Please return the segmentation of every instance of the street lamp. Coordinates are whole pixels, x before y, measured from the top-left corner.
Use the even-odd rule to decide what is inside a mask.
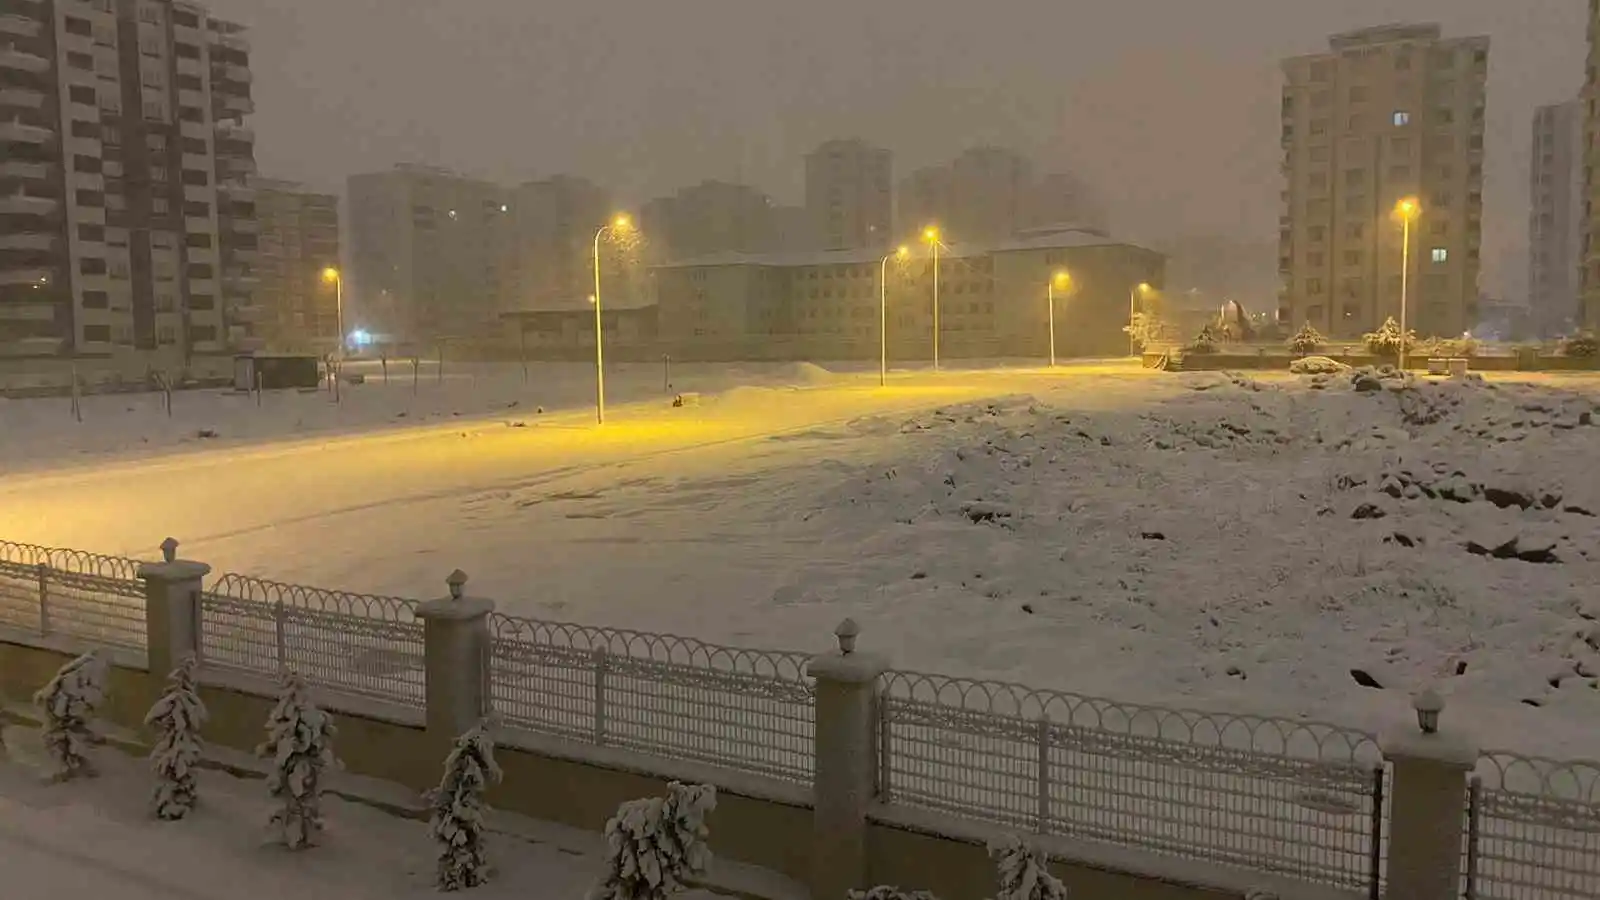
[[[923,239],[931,245],[933,257],[933,272],[932,276],[933,292],[933,327],[932,346],[933,368],[936,373],[939,369],[940,316],[939,297],[939,261],[940,233],[938,227],[930,225],[923,230]]]
[[[595,313],[596,345],[596,408],[597,424],[604,424],[604,406],[605,400],[603,358],[603,335],[601,309],[601,273],[600,244],[601,238],[609,232],[613,237],[630,232],[633,226],[630,218],[625,215],[617,215],[614,219],[598,229],[595,235],[593,245],[594,287],[593,301]]]
[[[336,292],[336,325],[338,336],[337,346],[342,359],[345,344],[342,293],[342,273],[338,268],[330,266],[323,269],[321,275],[323,282],[335,284]]]
[[[1395,215],[1401,219],[1403,232],[1402,262],[1399,328],[1400,332],[1397,353],[1398,368],[1403,372],[1405,367],[1407,333],[1407,308],[1409,281],[1410,236],[1412,223],[1421,215],[1422,210],[1419,200],[1414,197],[1407,197],[1400,200],[1395,207]]]
[[[1053,274],[1048,283],[1047,293],[1048,299],[1049,365],[1052,369],[1056,367],[1056,336],[1054,311],[1055,307],[1055,292],[1058,286],[1064,290],[1070,289],[1071,281],[1069,273],[1064,270],[1058,270]]]
[[[1149,294],[1153,289],[1151,285],[1146,282],[1141,282],[1133,288],[1130,299],[1130,310],[1128,331],[1129,335],[1130,356],[1138,356],[1135,323],[1140,298]]]
[[[880,387],[886,386],[887,358],[886,324],[887,290],[886,271],[887,263],[891,258],[902,260],[909,256],[909,248],[905,246],[900,246],[892,253],[887,255],[882,259],[880,267]]]

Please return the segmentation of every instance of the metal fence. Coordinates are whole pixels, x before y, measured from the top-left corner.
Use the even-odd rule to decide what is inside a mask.
[[[292,668],[309,683],[340,692],[422,707],[425,701],[424,641],[422,622],[414,616],[415,602],[404,598],[347,593],[227,574],[201,597],[200,654],[204,664],[274,676]]]
[[[1600,895],[1600,762],[1563,762],[1498,751],[1483,754],[1470,786],[1466,833],[1464,895],[1471,900],[1592,900]]]
[[[808,654],[723,647],[680,637],[539,621],[493,614],[490,694],[495,710],[508,725],[597,745],[630,749],[667,757],[691,760],[809,785],[814,771],[814,692],[805,670]]]
[[[0,626],[47,636],[62,636],[121,649],[143,652],[147,646],[147,629],[143,583],[137,578],[138,561],[61,548],[49,548],[0,541]]]
[[[880,799],[1025,829],[1141,848],[1171,855],[1263,870],[1363,891],[1376,898],[1381,885],[1385,769],[1371,735],[1330,725],[1133,706],[1013,685],[899,671],[886,673],[881,684]]]

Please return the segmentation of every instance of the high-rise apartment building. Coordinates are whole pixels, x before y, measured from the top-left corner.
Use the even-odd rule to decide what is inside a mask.
[[[1600,0],[1589,0],[1589,24],[1587,29],[1589,48],[1584,84],[1581,95],[1584,110],[1582,167],[1584,180],[1582,269],[1580,275],[1580,288],[1582,292],[1582,327],[1591,330],[1600,329],[1600,201],[1600,171],[1596,171],[1600,164]]]
[[[1281,283],[1278,317],[1286,327],[1308,324],[1333,337],[1352,338],[1377,327],[1387,316],[1399,317],[1402,288],[1402,227],[1393,210],[1402,198],[1417,196],[1423,212],[1413,226],[1407,299],[1407,325],[1422,335],[1456,335],[1476,324],[1481,234],[1485,104],[1489,43],[1488,37],[1444,38],[1437,24],[1383,26],[1335,35],[1327,52],[1283,61],[1282,139],[1285,180],[1279,244]]]
[[[805,157],[805,206],[812,224],[814,243],[827,250],[887,247],[893,241],[892,153],[857,139],[825,141]]]
[[[650,201],[641,209],[640,217],[647,254],[654,261],[691,258],[724,252],[760,253],[776,249],[780,235],[773,200],[758,189],[747,185],[708,180],[679,190],[674,195]]]
[[[597,232],[615,212],[609,191],[582,177],[557,176],[520,185],[515,191],[511,203],[515,266],[511,275],[510,308],[522,310],[583,308],[592,292],[592,243]]]
[[[443,339],[496,333],[499,313],[515,306],[507,300],[515,281],[511,250],[515,231],[511,213],[512,191],[491,183],[428,166],[400,165],[389,171],[351,176],[347,183],[350,253],[345,293],[347,322],[354,309],[379,340],[389,343],[426,344]]]
[[[1583,104],[1577,100],[1539,108],[1534,115],[1532,133],[1532,160],[1528,230],[1530,254],[1529,265],[1529,304],[1535,328],[1544,336],[1560,335],[1576,327],[1582,321],[1580,277],[1582,268],[1583,193]]]
[[[899,189],[898,216],[902,229],[909,232],[927,223],[937,223],[952,241],[994,242],[1008,239],[1030,227],[1030,193],[1035,184],[1032,162],[1018,152],[999,147],[981,146],[967,149],[947,165],[920,169],[903,181]]]
[[[258,335],[268,348],[278,351],[327,353],[338,347],[340,330],[337,284],[323,273],[341,266],[338,199],[335,195],[313,192],[294,182],[260,179],[254,183],[261,255],[254,304],[259,310]]]
[[[239,26],[208,17],[203,7],[185,0],[83,0],[71,3],[5,0],[0,5],[0,356],[144,358],[154,365],[183,365],[198,356],[252,345],[250,290],[255,247],[254,203],[242,180],[254,172],[252,137],[244,122],[251,113],[249,46]]]

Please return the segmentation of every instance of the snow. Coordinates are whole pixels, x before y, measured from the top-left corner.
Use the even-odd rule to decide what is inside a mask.
[[[722,643],[827,650],[842,618],[861,623],[860,647],[905,668],[990,678],[1130,701],[1333,721],[1376,732],[1411,717],[1410,694],[1435,683],[1448,700],[1442,721],[1483,746],[1564,757],[1600,756],[1600,578],[1600,483],[1593,478],[1600,378],[1572,375],[1436,382],[1355,372],[1314,376],[1146,373],[1124,365],[1040,370],[898,374],[880,391],[875,372],[824,376],[797,367],[764,369],[774,381],[707,398],[699,408],[615,405],[605,430],[593,430],[580,410],[513,428],[487,418],[455,427],[225,448],[161,459],[0,478],[0,536],[146,557],[167,533],[182,540],[181,554],[225,570],[338,588],[426,598],[444,593],[443,577],[458,566],[505,613],[684,634]]]
[[[297,854],[264,842],[259,825],[271,804],[261,782],[205,770],[200,773],[200,802],[193,813],[178,822],[155,822],[148,811],[149,774],[140,762],[108,748],[96,751],[102,777],[58,784],[45,784],[43,752],[36,733],[11,727],[5,734],[11,757],[0,754],[0,858],[5,860],[6,888],[18,897],[49,897],[58,900],[207,900],[224,884],[229,900],[421,900],[440,896],[433,884],[434,856],[425,823],[391,816],[368,806],[331,797],[325,801],[328,826],[321,845]],[[469,894],[475,900],[570,900],[584,895],[603,869],[597,848],[580,852],[557,844],[529,841],[498,830],[490,838],[495,877]],[[685,900],[710,900],[712,893],[696,891],[682,895]]]

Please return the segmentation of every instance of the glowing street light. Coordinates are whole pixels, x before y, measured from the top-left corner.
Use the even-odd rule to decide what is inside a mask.
[[[336,291],[336,325],[338,337],[338,348],[342,359],[346,339],[344,329],[344,322],[342,296],[342,273],[338,268],[330,266],[323,269],[321,275],[323,282],[334,284]]]
[[[603,360],[603,336],[601,306],[601,275],[600,244],[601,238],[609,232],[614,237],[631,232],[633,227],[631,219],[625,215],[617,215],[613,220],[602,226],[596,232],[593,245],[594,287],[593,302],[595,313],[596,347],[596,408],[597,424],[603,424],[605,399]]]
[[[933,327],[932,348],[933,368],[936,373],[940,366],[939,350],[940,336],[939,273],[940,232],[936,226],[930,225],[925,228],[922,235],[923,239],[931,245],[933,257]]]
[[[1141,282],[1133,288],[1130,299],[1130,311],[1128,327],[1129,335],[1130,356],[1138,356],[1135,326],[1135,320],[1137,313],[1140,299],[1149,294],[1154,290],[1148,282]]]
[[[880,266],[880,387],[886,386],[887,358],[886,324],[887,292],[886,269],[889,259],[903,260],[909,256],[909,248],[905,246],[900,246],[892,253],[885,256],[882,260]]]
[[[1064,291],[1071,288],[1071,279],[1069,273],[1064,270],[1057,270],[1050,278],[1047,289],[1048,303],[1049,361],[1049,367],[1056,368],[1055,291],[1059,287]]]
[[[1397,352],[1398,368],[1403,372],[1405,368],[1407,329],[1407,306],[1409,282],[1411,226],[1420,216],[1422,212],[1420,201],[1414,197],[1405,197],[1396,204],[1394,213],[1402,222],[1403,238],[1399,330],[1400,334]]]

